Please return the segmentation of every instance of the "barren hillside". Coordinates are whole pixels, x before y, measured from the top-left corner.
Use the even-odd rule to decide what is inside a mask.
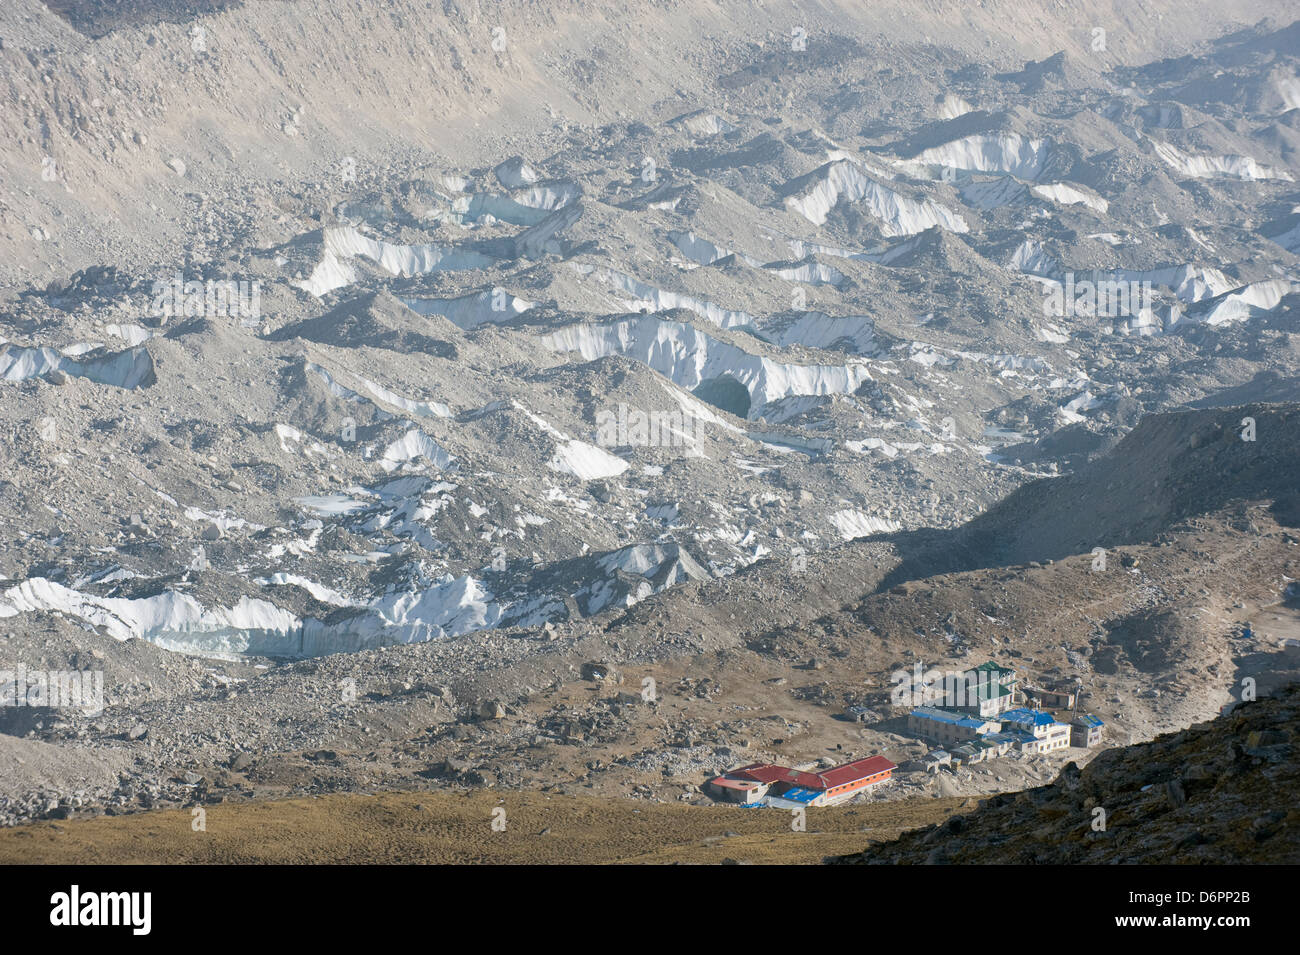
[[[395,793],[621,801],[603,819],[666,802],[719,812],[707,780],[749,762],[819,769],[882,754],[899,770],[848,808],[883,811],[1033,789],[1075,765],[1211,718],[1226,704],[1295,681],[1300,630],[1300,21],[1283,0],[813,2],[340,0],[6,0],[0,10],[0,676],[0,825],[336,795]],[[892,693],[909,672],[961,672],[988,661],[1012,668],[1036,700],[1074,694],[1047,722],[1091,713],[1107,727],[1101,744],[946,764]],[[90,705],[63,705],[39,687],[51,672],[102,681]],[[639,842],[610,857],[661,858]]]

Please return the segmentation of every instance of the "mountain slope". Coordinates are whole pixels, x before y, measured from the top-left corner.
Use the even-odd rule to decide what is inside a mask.
[[[828,860],[836,864],[952,863],[957,864],[1280,864],[1300,862],[1300,819],[1291,796],[1300,780],[1296,733],[1300,730],[1300,685],[1292,684],[1273,695],[1239,707],[1230,714],[1151,741],[1102,753],[1082,770],[1069,764],[1052,785],[991,798],[976,810],[859,853]]]

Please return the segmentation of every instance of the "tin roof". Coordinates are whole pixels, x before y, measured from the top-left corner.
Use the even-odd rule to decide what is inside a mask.
[[[778,798],[802,803],[810,803],[822,794],[820,790],[815,790],[802,787],[793,787],[790,789],[782,792]]]
[[[897,768],[895,764],[883,756],[875,755],[835,767],[819,774],[826,789],[848,784]]]
[[[818,787],[820,783],[819,776],[772,764],[755,763],[727,773],[729,777],[751,780],[755,782],[768,784],[783,782],[798,786]]]
[[[831,768],[821,773],[809,773],[771,764],[755,763],[737,769],[717,778],[765,784],[788,783],[794,787],[818,792],[832,788],[853,783],[897,768],[896,764],[882,756],[876,755]],[[788,792],[779,794],[788,798]]]
[[[973,684],[975,688],[975,694],[978,700],[984,700],[1011,695],[1013,691],[1011,687],[995,682],[989,682],[981,681]]]
[[[986,672],[1002,674],[1003,673],[1012,674],[1015,672],[1013,668],[1004,667],[991,660],[977,666],[965,672]]]
[[[923,706],[912,709],[911,713],[916,716],[950,724],[978,728],[991,721],[985,719],[971,717],[963,713],[956,713],[935,707]]]
[[[962,714],[954,713],[932,707],[923,706],[914,708],[911,712],[911,715],[948,723],[955,723],[964,718]]]
[[[1056,722],[1055,718],[1049,713],[1028,708],[1020,707],[1002,713],[999,718],[1005,723],[1028,724],[1036,726],[1048,725]]]

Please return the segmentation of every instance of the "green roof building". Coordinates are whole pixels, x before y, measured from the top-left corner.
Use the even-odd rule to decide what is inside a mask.
[[[973,712],[983,717],[993,717],[1016,706],[1018,686],[1018,678],[1014,669],[1004,667],[993,661],[987,661],[963,673],[966,683],[964,700],[955,701],[959,707]]]

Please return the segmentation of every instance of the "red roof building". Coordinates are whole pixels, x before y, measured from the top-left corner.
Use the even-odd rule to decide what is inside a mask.
[[[763,784],[785,783],[810,788],[823,788],[817,775],[772,764],[763,764],[755,763],[727,774],[728,776],[739,777]]]
[[[729,772],[710,781],[715,790],[725,798],[748,803],[758,802],[770,795],[778,797],[785,793],[797,790],[813,796],[808,803],[812,805],[825,805],[844,800],[862,790],[891,778],[896,765],[882,756],[872,756],[835,767],[820,773],[812,773],[766,763],[754,763]]]
[[[824,784],[823,788],[830,789],[845,785],[886,772],[891,773],[897,766],[886,758],[878,755],[858,760],[832,768],[818,775]]]

